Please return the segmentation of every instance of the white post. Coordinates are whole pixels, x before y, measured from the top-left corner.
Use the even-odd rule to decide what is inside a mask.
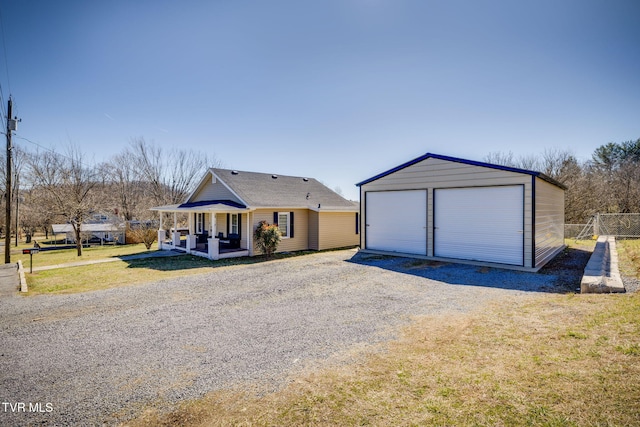
[[[194,234],[189,234],[187,237],[187,243],[186,248],[188,253],[190,253],[192,249],[195,249],[196,247],[197,236]]]
[[[220,259],[219,258],[219,239],[215,238],[216,237],[212,237],[207,239],[208,241],[208,255],[209,259],[216,260]]]
[[[246,238],[247,244],[246,248],[249,252],[249,256],[253,256],[253,245],[252,241],[253,231],[251,228],[250,218],[250,214],[251,213],[247,212],[246,217],[247,217]]]
[[[180,233],[177,229],[177,214],[178,213],[174,212],[173,219],[173,226],[172,243],[174,247],[179,247],[180,245]]]
[[[162,247],[163,241],[164,241],[166,237],[166,233],[165,230],[161,229],[159,229],[158,232],[158,249],[160,250],[164,249]]]

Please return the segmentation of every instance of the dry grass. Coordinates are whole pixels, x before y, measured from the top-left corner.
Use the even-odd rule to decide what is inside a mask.
[[[600,295],[546,294],[541,296],[504,300],[478,313],[422,317],[404,331],[402,338],[389,344],[384,350],[368,356],[363,364],[331,367],[302,376],[280,391],[260,396],[246,391],[222,391],[212,393],[201,400],[186,402],[169,414],[150,408],[129,426],[182,425],[189,426],[372,425],[393,426],[397,425],[550,426],[623,426],[640,425],[640,294]]]
[[[617,240],[616,245],[619,256],[621,273],[627,276],[640,279],[640,240]]]

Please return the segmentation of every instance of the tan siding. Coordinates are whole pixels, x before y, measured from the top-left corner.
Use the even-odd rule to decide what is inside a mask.
[[[199,187],[189,201],[194,202],[212,200],[231,200],[239,203],[243,203],[237,197],[218,180],[217,179],[215,185],[211,180],[211,174],[204,184]]]
[[[359,236],[356,232],[355,222],[356,220],[356,212],[321,212],[319,215],[319,250],[355,246],[359,244]]]
[[[536,181],[536,195],[535,199],[536,209],[536,220],[535,237],[536,241],[535,266],[538,267],[542,266],[547,262],[560,250],[564,247],[564,191],[556,186],[537,178]]]
[[[318,212],[313,211],[309,211],[309,229],[308,233],[309,241],[309,249],[316,250],[320,250],[319,235],[319,216]]]
[[[283,238],[279,244],[277,252],[282,252],[304,250],[309,249],[308,226],[308,209],[294,209],[285,211],[290,212],[294,212],[294,238]],[[271,224],[273,223],[273,215],[274,209],[257,209],[253,214],[252,233],[260,221],[264,220]],[[254,252],[259,254],[254,244]]]
[[[214,236],[221,232],[226,238],[227,234],[227,214],[225,213],[217,213],[216,216],[216,230],[214,234]]]
[[[471,187],[505,185],[524,185],[525,196],[524,215],[524,253],[525,267],[532,268],[532,245],[533,241],[532,230],[532,176],[510,171],[505,171],[432,158],[428,158],[420,162],[361,186],[361,198],[363,211],[361,217],[361,240],[364,247],[366,236],[366,218],[365,193],[369,191],[378,191],[401,190],[424,189],[428,190],[427,206],[428,218],[427,225],[428,229],[427,238],[427,256],[433,256],[433,211],[434,205],[433,190],[439,188]]]

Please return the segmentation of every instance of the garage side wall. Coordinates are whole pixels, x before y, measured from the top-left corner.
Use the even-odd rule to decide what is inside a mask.
[[[536,219],[535,236],[535,267],[541,267],[545,264],[564,248],[564,190],[539,178],[535,178],[535,215]]]
[[[440,188],[461,188],[491,186],[524,185],[524,268],[533,268],[533,233],[532,220],[533,216],[532,193],[532,180],[530,175],[434,158],[429,158],[360,186],[362,208],[361,223],[361,241],[363,245],[366,241],[366,193],[370,191],[415,190],[424,189],[428,191],[427,203],[428,219],[427,226],[429,230],[427,245],[427,257],[434,257],[433,237],[433,220],[434,204],[433,190]],[[389,209],[397,208],[390,205]]]

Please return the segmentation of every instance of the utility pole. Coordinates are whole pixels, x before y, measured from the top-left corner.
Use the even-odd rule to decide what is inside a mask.
[[[12,107],[12,98],[9,96],[8,104],[6,142],[6,189],[5,193],[6,203],[5,240],[5,264],[9,264],[11,260],[10,252],[11,248],[11,221],[12,179],[12,133],[17,127],[17,121],[12,118],[13,114]]]

